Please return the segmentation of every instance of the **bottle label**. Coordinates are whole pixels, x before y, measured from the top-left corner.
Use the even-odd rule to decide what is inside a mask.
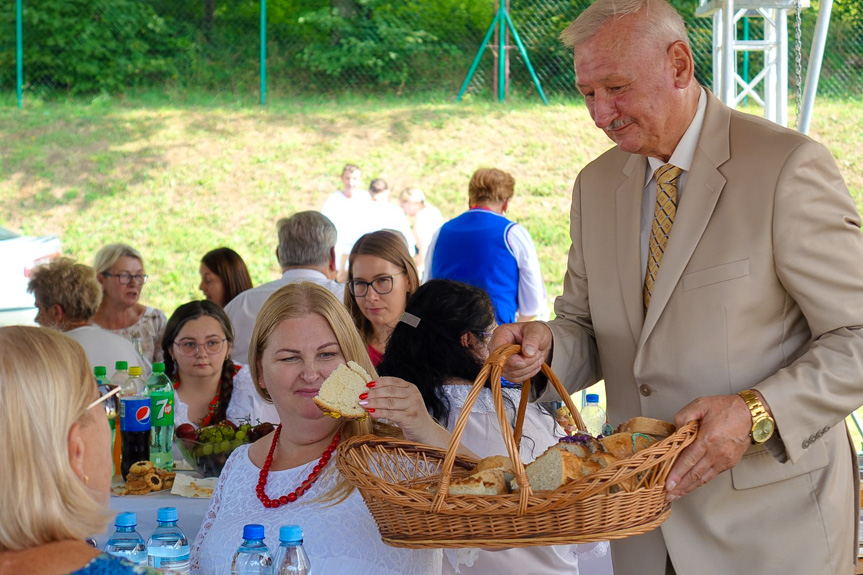
[[[165,427],[174,425],[174,396],[173,392],[167,392],[158,391],[150,393],[150,401],[152,412],[152,426],[157,427]]]
[[[158,569],[180,573],[189,573],[190,565],[190,548],[187,544],[186,546],[151,548],[148,552],[148,562],[150,566]]]
[[[120,410],[120,425],[121,431],[132,432],[151,430],[151,413],[150,398],[137,396],[121,397]]]

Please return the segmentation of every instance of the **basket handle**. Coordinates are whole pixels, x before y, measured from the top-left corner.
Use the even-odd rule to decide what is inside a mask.
[[[454,427],[442,466],[440,484],[431,506],[431,512],[439,512],[447,495],[452,476],[452,471],[458,447],[469,416],[477,399],[488,380],[504,442],[512,464],[516,480],[519,487],[519,516],[527,512],[528,498],[533,495],[519,452],[520,440],[530,392],[530,380],[523,382],[514,433],[507,419],[502,395],[501,374],[504,365],[509,358],[522,350],[519,344],[505,344],[492,352],[477,377],[467,397]],[[586,427],[570,396],[547,364],[543,363],[541,371],[547,377],[572,413],[578,429],[585,431]]]

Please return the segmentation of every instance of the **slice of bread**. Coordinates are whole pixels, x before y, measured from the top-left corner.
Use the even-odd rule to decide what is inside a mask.
[[[371,377],[363,367],[350,360],[347,365],[342,364],[335,370],[330,375],[323,383],[317,395],[313,400],[318,407],[328,415],[332,417],[343,417],[347,419],[361,419],[367,416],[367,412],[359,404],[359,395],[367,391],[366,384],[371,381]]]
[[[499,470],[503,472],[504,478],[507,484],[515,477],[513,465],[508,456],[496,455],[481,459],[477,464],[473,471],[474,476],[475,475],[480,472],[491,470]]]
[[[621,432],[611,435],[600,440],[606,451],[614,455],[620,459],[624,459],[656,443],[657,439],[642,433]]]
[[[507,482],[501,469],[488,469],[473,474],[467,477],[453,480],[450,485],[449,489],[449,493],[453,495],[498,495],[508,493]]]
[[[657,437],[666,437],[672,434],[677,430],[674,424],[661,420],[644,417],[635,417],[619,425],[616,432],[640,433]]]
[[[553,490],[570,482],[580,479],[584,473],[583,461],[579,457],[568,451],[553,446],[524,468],[533,491]],[[519,488],[513,481],[512,487],[514,491]]]
[[[560,449],[564,449],[582,458],[587,458],[592,454],[604,451],[602,444],[599,440],[584,432],[578,432],[574,434],[562,437],[556,447]]]

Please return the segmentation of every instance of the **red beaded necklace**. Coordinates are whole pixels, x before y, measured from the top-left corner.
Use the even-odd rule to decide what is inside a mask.
[[[274,452],[283,426],[279,424],[276,428],[271,447],[260,472],[256,491],[256,495],[265,508],[276,508],[295,501],[307,491],[318,478],[321,471],[328,463],[340,440],[340,433],[336,433],[331,443],[323,453],[321,457],[306,480],[292,492],[274,499],[267,497],[265,490],[267,484],[269,471],[272,464]]]

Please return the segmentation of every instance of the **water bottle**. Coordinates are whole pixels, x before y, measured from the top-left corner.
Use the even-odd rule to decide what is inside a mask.
[[[311,566],[307,555],[302,545],[303,541],[302,528],[298,525],[288,525],[280,527],[280,545],[275,554],[273,562],[273,575],[312,575]]]
[[[125,395],[143,395],[146,389],[146,383],[142,376],[142,368],[139,366],[132,366],[128,368],[129,376],[122,386],[122,390],[118,393],[122,396]]]
[[[246,524],[243,529],[243,542],[233,556],[231,568],[231,575],[272,575],[273,571],[272,562],[272,557],[268,548],[263,542],[265,533],[263,525],[255,524]]]
[[[150,460],[155,466],[168,471],[173,470],[173,460],[172,447],[174,428],[174,392],[172,383],[164,372],[164,363],[159,362],[152,364],[153,372],[147,381],[147,390],[150,398],[152,417],[151,423]]]
[[[94,374],[100,394],[103,395],[109,392],[114,387],[109,379],[107,378],[105,366],[94,366]],[[106,410],[109,414],[109,425],[111,430],[112,452],[113,452],[116,433],[116,419],[119,411],[116,396],[105,401],[109,402]],[[116,473],[116,467],[112,467],[112,474]],[[113,417],[110,416],[113,412]]]
[[[128,362],[124,361],[117,361],[115,364],[115,370],[110,379],[112,385],[121,387],[122,388],[129,376],[128,369]],[[123,391],[120,392],[122,395]]]
[[[126,512],[118,514],[115,520],[116,531],[106,543],[104,549],[105,552],[115,556],[125,558],[138,565],[143,565],[147,563],[147,548],[144,540],[136,530],[137,521],[135,512]]]
[[[157,510],[157,519],[158,525],[147,542],[148,565],[158,569],[189,575],[190,566],[190,547],[186,536],[177,525],[178,516],[176,507],[162,507]]]
[[[581,409],[581,416],[585,424],[587,433],[595,437],[602,434],[603,428],[606,421],[606,416],[605,412],[599,404],[599,398],[598,394],[586,394],[586,405]]]

